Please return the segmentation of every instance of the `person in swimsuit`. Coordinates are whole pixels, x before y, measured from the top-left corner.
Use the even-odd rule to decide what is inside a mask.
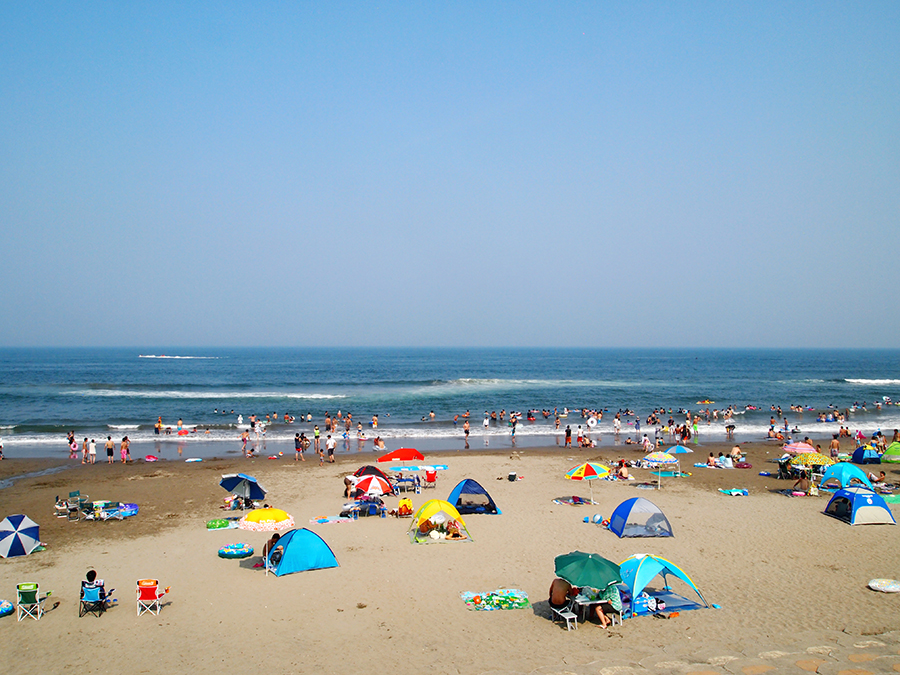
[[[569,582],[557,577],[552,582],[549,591],[549,603],[551,608],[558,610],[565,608],[568,604],[571,597],[575,596],[575,590]]]
[[[114,464],[114,455],[115,445],[110,436],[108,436],[107,441],[105,445],[107,453],[108,460],[108,464]]]

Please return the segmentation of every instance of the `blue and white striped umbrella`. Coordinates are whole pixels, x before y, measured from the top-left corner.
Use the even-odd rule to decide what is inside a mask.
[[[39,531],[39,526],[27,516],[22,514],[9,516],[0,523],[0,556],[5,558],[28,555],[40,544]]]

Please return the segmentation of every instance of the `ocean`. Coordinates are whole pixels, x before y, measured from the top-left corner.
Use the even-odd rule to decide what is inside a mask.
[[[471,447],[508,448],[513,442],[508,424],[481,425],[485,412],[570,411],[557,432],[553,415],[517,425],[515,443],[520,446],[554,445],[567,424],[583,424],[580,408],[607,411],[591,435],[601,444],[614,444],[612,421],[616,410],[633,410],[643,423],[652,409],[663,408],[680,422],[679,409],[720,411],[719,418],[701,423],[699,442],[726,440],[722,410],[735,406],[735,440],[760,440],[766,435],[773,405],[782,407],[791,427],[812,438],[829,438],[841,424],[815,421],[819,411],[854,409],[845,425],[868,434],[900,427],[900,408],[887,402],[900,400],[900,350],[550,349],[528,348],[456,349],[448,348],[40,349],[0,349],[0,431],[7,456],[65,456],[67,431],[73,430],[78,441],[85,437],[100,439],[128,436],[137,447],[162,454],[176,445],[180,455],[203,456],[239,451],[238,435],[254,413],[263,419],[277,412],[280,421],[269,425],[261,443],[289,452],[295,433],[323,425],[325,413],[353,414],[353,427],[342,449],[371,450],[371,439],[379,434],[390,449],[407,446],[444,450],[462,447],[464,412],[470,411]],[[159,415],[173,430],[172,436],[154,436],[154,424]],[[632,416],[625,416],[619,441],[634,433]],[[356,422],[362,422],[366,441],[357,442]],[[178,437],[174,428],[180,418],[188,434]],[[378,414],[378,429],[370,428],[371,416]],[[804,407],[802,416],[789,410],[791,405]],[[283,423],[285,413],[296,417],[293,424]]]

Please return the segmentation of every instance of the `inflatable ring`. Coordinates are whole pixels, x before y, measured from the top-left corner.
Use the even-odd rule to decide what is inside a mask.
[[[587,425],[591,428],[593,428],[597,423],[597,422],[596,418],[592,417],[590,417],[587,422]]]
[[[242,559],[253,555],[254,549],[249,544],[243,543],[233,543],[222,547],[218,551],[219,557],[227,559]]]
[[[225,519],[214,519],[209,521],[208,521],[206,525],[208,530],[221,529],[225,529],[229,527],[229,521]]]
[[[892,579],[879,579],[871,579],[867,584],[870,589],[886,593],[895,593],[900,592],[900,581]]]
[[[12,614],[14,610],[14,606],[11,602],[4,600],[0,601],[0,617],[6,616]]]

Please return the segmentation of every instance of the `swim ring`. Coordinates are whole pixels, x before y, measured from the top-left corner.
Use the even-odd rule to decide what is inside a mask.
[[[222,547],[218,551],[219,557],[229,559],[239,559],[246,558],[253,555],[254,549],[249,544],[243,543],[233,543]]]
[[[591,417],[587,420],[587,425],[591,428],[592,428],[597,424],[597,420],[595,418]]]
[[[2,600],[0,603],[0,617],[6,616],[12,614],[14,610],[14,605],[10,602],[6,600]]]
[[[892,579],[881,578],[877,579],[873,579],[868,582],[868,587],[873,590],[888,593],[895,593],[900,592],[900,581]]]
[[[139,508],[137,504],[131,503],[124,503],[120,505],[119,511],[119,515],[123,517],[130,517],[138,514]]]
[[[207,529],[221,529],[228,528],[229,524],[229,521],[225,519],[214,519],[207,522]]]

